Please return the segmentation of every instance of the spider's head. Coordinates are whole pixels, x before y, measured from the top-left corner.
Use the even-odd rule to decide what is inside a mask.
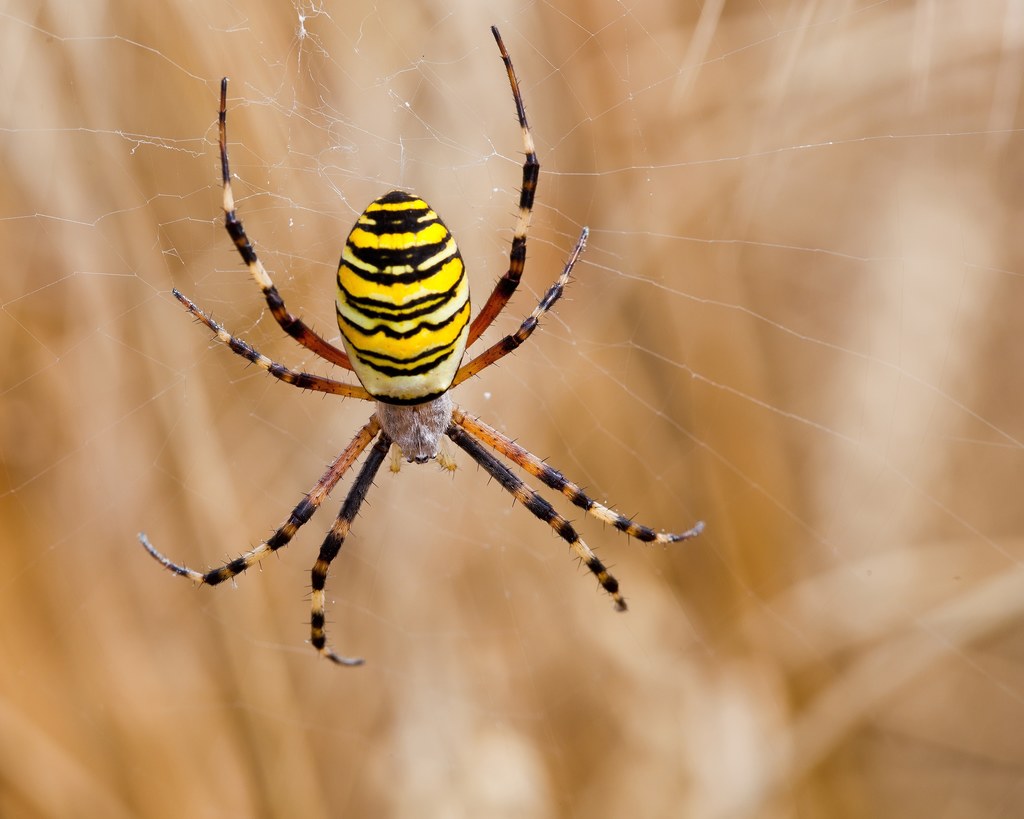
[[[383,431],[401,451],[401,455],[408,462],[421,464],[438,458],[443,437],[452,421],[453,401],[447,392],[434,399],[420,404],[402,405],[377,402],[376,414]],[[441,453],[442,464],[448,468],[449,459]]]

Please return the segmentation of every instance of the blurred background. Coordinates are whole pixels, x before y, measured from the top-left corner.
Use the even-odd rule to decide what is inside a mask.
[[[1024,511],[1024,392],[1021,92],[1024,2],[900,2],[529,3],[222,2],[10,2],[0,9],[2,196],[0,506],[0,816],[399,816],[994,817],[1024,812]],[[218,81],[230,75],[229,134],[239,212],[290,308],[333,339],[333,270],[348,228],[369,201],[396,186],[424,195],[460,240],[478,306],[506,265],[520,177],[521,139],[489,24],[499,25],[517,68],[543,168],[524,284],[485,342],[513,330],[556,275],[582,224],[593,231],[570,292],[524,349],[460,388],[454,398],[638,521],[676,532],[705,519],[705,535],[671,549],[644,547],[560,504],[619,578],[632,610],[620,616],[560,540],[463,457],[452,477],[433,464],[381,475],[328,581],[328,638],[338,651],[368,659],[357,671],[320,662],[308,645],[308,569],[351,480],[347,478],[291,546],[234,585],[197,589],[157,567],[134,539],[142,529],[172,558],[204,569],[248,549],[274,530],[369,415],[371,405],[292,390],[214,344],[169,295],[176,286],[269,356],[297,368],[347,378],[282,336],[223,231],[215,137]]]

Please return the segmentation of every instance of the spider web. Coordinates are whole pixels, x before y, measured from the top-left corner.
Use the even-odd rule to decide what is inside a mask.
[[[1017,328],[1022,289],[1019,201],[1023,5],[873,2],[650,4],[375,4],[166,4],[142,14],[130,4],[17,2],[0,11],[8,69],[2,75],[4,167],[0,328],[5,342],[0,620],[0,815],[568,815],[713,816],[1016,815],[1024,804],[1020,651],[1024,369]],[[308,568],[350,478],[284,552],[228,589],[195,591],[159,570],[134,541],[141,528],[173,558],[201,568],[234,556],[270,533],[365,420],[371,405],[299,393],[246,366],[190,323],[169,293],[176,286],[275,361],[340,377],[282,336],[222,230],[216,147],[217,81],[229,73],[229,141],[240,216],[291,309],[333,339],[333,272],[346,231],[367,202],[394,186],[416,191],[434,205],[459,240],[479,306],[506,265],[520,178],[521,140],[489,25],[498,23],[517,68],[543,168],[523,285],[484,342],[513,330],[555,277],[583,224],[592,236],[569,292],[525,348],[458,389],[455,399],[638,521],[677,532],[705,519],[702,538],[665,551],[636,544],[560,505],[619,578],[632,610],[619,616],[561,542],[463,457],[453,477],[431,465],[381,473],[328,582],[328,640],[369,663],[353,672],[318,663],[308,646]]]

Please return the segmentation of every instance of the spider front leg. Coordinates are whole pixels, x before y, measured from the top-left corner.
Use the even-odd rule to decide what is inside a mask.
[[[325,587],[330,564],[339,553],[372,483],[392,444],[391,439],[382,432],[371,450],[345,500],[338,516],[322,545],[317,559],[311,571],[312,590],[311,617],[311,643],[320,655],[340,665],[353,666],[362,664],[364,659],[343,657],[326,647],[325,621]]]
[[[298,529],[308,521],[347,471],[381,429],[375,414],[359,431],[349,444],[329,466],[326,472],[297,506],[293,510],[286,521],[265,541],[253,549],[217,568],[203,572],[173,562],[152,545],[145,533],[139,533],[138,538],[150,555],[173,573],[191,579],[198,583],[213,586],[236,576],[262,561],[266,556],[284,547],[292,540]]]
[[[619,590],[619,584],[596,555],[579,536],[569,521],[557,512],[550,503],[529,487],[509,469],[492,455],[465,429],[454,423],[447,429],[447,435],[532,513],[545,522],[566,542],[594,575],[601,586],[613,599],[616,609],[623,612],[628,607]]]
[[[580,486],[569,480],[561,473],[497,430],[476,418],[472,418],[457,408],[453,411],[452,420],[474,437],[518,465],[550,487],[559,491],[575,505],[601,521],[643,542],[667,544],[694,538],[704,530],[704,522],[700,521],[686,531],[679,533],[658,532],[651,528],[638,523],[589,497]]]

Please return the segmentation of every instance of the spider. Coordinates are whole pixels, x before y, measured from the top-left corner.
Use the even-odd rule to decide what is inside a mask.
[[[471,323],[469,293],[462,256],[446,226],[424,200],[403,191],[392,191],[372,202],[357,220],[345,243],[338,271],[336,310],[344,350],[334,347],[289,311],[254,249],[235,211],[229,166],[226,127],[227,78],[222,79],[219,110],[219,139],[226,229],[281,328],[305,348],[329,363],[354,372],[360,386],[290,369],[266,357],[228,331],[177,289],[172,294],[194,318],[209,328],[231,350],[285,383],[304,389],[375,402],[375,412],[276,531],[258,546],[217,568],[203,572],[175,563],[155,548],[143,532],[138,537],[145,549],[170,572],[212,586],[237,576],[288,544],[367,447],[369,452],[312,566],[311,643],[320,655],[346,667],[362,664],[362,658],[340,656],[327,645],[325,629],[325,585],[330,565],[339,552],[382,463],[392,449],[396,472],[401,458],[421,464],[436,459],[444,468],[455,469],[454,461],[440,446],[445,435],[538,518],[548,524],[568,544],[621,611],[627,609],[617,581],[567,520],[493,454],[503,456],[589,514],[641,541],[666,544],[696,537],[703,529],[702,521],[680,534],[656,532],[589,498],[578,485],[497,430],[455,406],[449,390],[519,348],[561,296],[587,240],[589,231],[584,226],[559,276],[518,329],[462,364],[464,353],[496,319],[514,293],[524,272],[527,238],[540,167],[512,62],[497,27],[491,26],[510,84],[525,150],[517,220],[511,244],[509,266]]]

